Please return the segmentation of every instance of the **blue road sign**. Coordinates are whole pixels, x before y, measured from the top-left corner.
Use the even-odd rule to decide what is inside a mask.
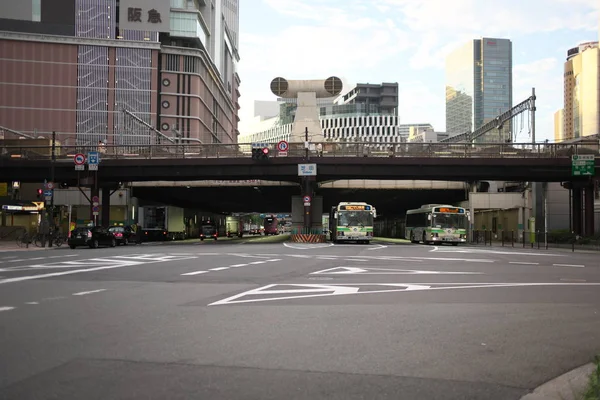
[[[99,153],[97,152],[88,152],[88,164],[92,165],[96,165],[99,164]]]
[[[97,206],[93,206],[92,209],[93,212],[99,212],[99,207]]]
[[[44,189],[43,195],[46,197],[51,197],[53,195],[53,191],[51,190],[46,189],[45,191]]]

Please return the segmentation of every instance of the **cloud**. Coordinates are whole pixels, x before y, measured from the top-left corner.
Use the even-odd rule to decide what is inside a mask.
[[[399,103],[398,112],[401,124],[431,123],[436,131],[442,131],[445,124],[445,98],[437,92],[433,92],[427,85],[425,81],[415,80],[416,81],[404,82],[399,83]],[[442,110],[442,112],[431,113],[434,111]]]
[[[442,68],[445,56],[454,48],[468,40],[483,36],[505,38],[512,38],[520,35],[567,30],[585,30],[598,32],[598,11],[600,4],[597,0],[577,0],[573,2],[569,0],[506,0],[500,7],[497,2],[470,0],[429,0],[425,1],[405,0],[372,0],[376,5],[390,7],[389,15],[397,15],[398,22],[419,37],[417,51],[410,60],[411,67],[417,69],[428,67]]]

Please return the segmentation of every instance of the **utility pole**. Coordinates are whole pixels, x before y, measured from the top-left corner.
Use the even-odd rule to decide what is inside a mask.
[[[54,226],[54,188],[51,188],[52,193],[50,201],[50,207],[48,215],[48,225],[49,235],[48,246],[52,247],[53,240]],[[55,177],[56,151],[56,132],[54,131],[52,132],[51,147],[51,171],[50,182],[54,185]]]
[[[532,92],[531,119],[531,129],[532,139],[532,143],[534,146],[536,142],[536,138],[535,133],[536,135],[535,118],[536,108],[535,103],[536,97],[535,92],[535,88],[532,88]]]

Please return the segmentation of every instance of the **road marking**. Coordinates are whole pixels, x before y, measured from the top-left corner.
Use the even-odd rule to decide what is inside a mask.
[[[378,250],[389,247],[385,245],[378,244],[377,247],[369,248],[365,250]]]
[[[346,259],[343,261],[351,261],[355,262],[353,261],[360,262],[367,262],[370,260],[362,259]]]
[[[32,305],[37,305],[40,303],[38,302],[33,301],[31,302],[26,302],[23,304]]]
[[[180,274],[183,276],[189,276],[201,274],[207,273],[210,271],[206,271],[202,270],[203,271],[197,271],[186,273]]]
[[[548,283],[436,283],[361,283],[320,285],[312,284],[272,284],[240,293],[236,295],[209,304],[207,306],[285,300],[359,294],[375,294],[401,292],[408,292],[450,290],[494,288],[513,288],[538,286],[600,286],[600,283],[558,283],[554,282]],[[364,287],[391,287],[394,289],[366,290],[361,290]],[[275,286],[284,287],[292,287],[293,289],[272,290]],[[272,295],[284,295],[277,298]],[[262,295],[267,297],[257,297]]]
[[[246,266],[249,264],[233,264],[235,265],[230,265],[230,267],[235,268]]]
[[[0,312],[5,311],[9,311],[15,309],[15,307],[5,306],[4,307],[0,307]]]
[[[553,264],[553,266],[558,267],[570,267],[579,268],[583,268],[586,266],[584,265],[566,264]]]
[[[318,274],[350,274],[373,275],[393,275],[416,274],[436,274],[467,275],[482,274],[479,272],[466,272],[444,271],[416,270],[399,269],[379,268],[375,268],[371,267],[367,268],[341,266],[333,268],[314,272],[309,275]]]
[[[226,270],[230,268],[228,267],[219,267],[215,268],[209,269],[211,271],[217,271]]]
[[[509,264],[526,265],[539,265],[539,263],[533,262],[509,262]]]
[[[574,279],[564,278],[559,279],[562,281],[582,282],[586,282],[586,280],[582,279]]]
[[[0,280],[0,284],[14,283],[23,281],[48,278],[74,274],[92,272],[110,269],[120,268],[145,264],[151,264],[169,261],[190,259],[194,259],[198,257],[180,257],[168,256],[151,259],[147,258],[143,260],[132,261],[132,260],[112,260],[114,265],[102,265],[97,267],[71,270],[49,273],[3,279]],[[87,261],[87,265],[96,263],[96,265],[101,264],[106,264],[107,261],[112,259],[89,259],[83,261]],[[54,268],[54,264],[49,264],[45,265],[32,266],[38,268]],[[60,265],[65,263],[56,263]],[[118,262],[115,266],[114,262]]]
[[[294,249],[303,250],[308,250],[324,248],[334,246],[334,244],[332,243],[306,244],[289,244],[284,242],[283,245],[286,247]]]
[[[108,290],[106,289],[100,289],[96,290],[86,291],[74,293],[71,295],[76,296],[81,296],[95,293],[99,293]]]
[[[523,251],[524,252],[516,251],[507,251],[491,250],[476,248],[464,247],[459,249],[445,248],[439,248],[434,251],[441,253],[441,252],[450,253],[456,253],[487,254],[485,253],[492,254],[521,255],[528,256],[537,256],[560,257],[565,257],[565,254],[541,253],[535,253]]]
[[[318,259],[327,260],[335,260],[338,258],[336,257],[324,257],[320,256],[322,257],[317,257]]]
[[[76,257],[79,255],[75,254],[68,254],[70,255],[66,255],[54,256],[47,257],[45,258],[53,259],[57,258],[72,257]]]

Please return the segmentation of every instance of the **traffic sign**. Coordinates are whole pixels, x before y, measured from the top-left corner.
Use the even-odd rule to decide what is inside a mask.
[[[588,155],[572,155],[572,176],[595,176],[595,156],[592,154]]]
[[[289,145],[287,141],[283,140],[278,142],[277,147],[280,152],[286,152],[288,151]]]
[[[99,158],[99,153],[97,152],[88,152],[88,167],[90,171],[96,171],[98,170]]]
[[[53,195],[53,191],[48,189],[46,189],[45,191],[44,189],[43,195],[46,197],[51,197]]]
[[[315,164],[298,164],[298,176],[316,176],[317,174],[317,165]]]
[[[85,167],[84,165],[86,161],[86,158],[84,154],[78,153],[79,154],[75,154],[74,158],[75,170],[79,170],[80,171],[85,169]]]
[[[307,195],[306,194],[303,198],[303,200],[306,204],[306,202],[310,202],[311,200],[311,196]]]
[[[97,196],[93,196],[92,198],[92,202],[99,202],[99,197]]]
[[[47,182],[45,185],[46,189],[51,190],[54,188],[54,183],[52,182]]]

